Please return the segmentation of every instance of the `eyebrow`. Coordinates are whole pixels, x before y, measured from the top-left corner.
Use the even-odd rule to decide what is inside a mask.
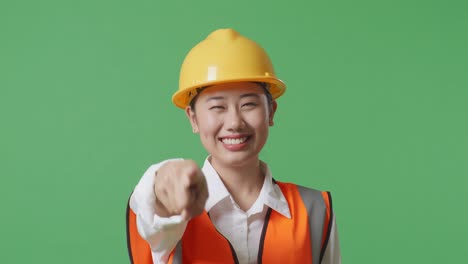
[[[212,100],[221,100],[225,98],[222,96],[211,96],[213,97],[209,97],[204,101],[207,102],[208,102]]]
[[[240,98],[251,97],[259,98],[260,96],[259,94],[255,93],[248,93],[246,94],[242,94],[240,97]],[[214,100],[222,100],[226,98],[223,96],[211,96],[213,97],[209,97],[204,101],[207,102]]]
[[[251,97],[259,98],[260,97],[259,94],[255,93],[248,93],[246,94],[242,94],[240,97],[240,98]]]

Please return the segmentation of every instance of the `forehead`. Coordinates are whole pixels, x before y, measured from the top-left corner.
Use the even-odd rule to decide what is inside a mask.
[[[245,94],[263,94],[264,90],[260,84],[252,82],[238,82],[234,83],[229,83],[219,84],[208,87],[201,91],[199,95],[199,99],[215,96],[230,97],[237,97],[241,96]]]

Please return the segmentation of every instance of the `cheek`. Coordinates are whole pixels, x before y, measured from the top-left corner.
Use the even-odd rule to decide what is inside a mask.
[[[251,126],[258,129],[267,129],[269,126],[269,120],[268,113],[264,111],[260,111],[253,113],[247,117],[249,121],[248,121]]]
[[[219,121],[215,116],[211,115],[204,115],[203,117],[199,119],[198,125],[199,125],[200,136],[204,138],[210,138],[220,130],[221,125]]]

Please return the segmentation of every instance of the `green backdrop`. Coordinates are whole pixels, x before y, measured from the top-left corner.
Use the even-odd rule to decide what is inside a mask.
[[[0,263],[128,263],[125,235],[125,213],[127,198],[140,177],[150,164],[172,157],[192,158],[201,163],[206,155],[197,136],[193,135],[183,112],[171,104],[170,97],[177,87],[179,66],[188,50],[216,28],[232,27],[263,45],[272,58],[278,74],[288,85],[287,93],[280,99],[274,127],[261,157],[270,164],[275,178],[331,191],[334,199],[344,263],[462,263],[467,251],[468,101],[468,3],[464,1],[366,1],[160,1],[156,0],[120,1],[51,1],[2,1],[0,5],[0,193],[1,216],[0,235]]]

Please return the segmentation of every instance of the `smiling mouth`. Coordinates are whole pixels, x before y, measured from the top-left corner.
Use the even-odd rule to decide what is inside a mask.
[[[236,145],[244,143],[251,137],[248,136],[244,136],[246,137],[232,138],[221,138],[221,140],[224,144],[229,145]]]

